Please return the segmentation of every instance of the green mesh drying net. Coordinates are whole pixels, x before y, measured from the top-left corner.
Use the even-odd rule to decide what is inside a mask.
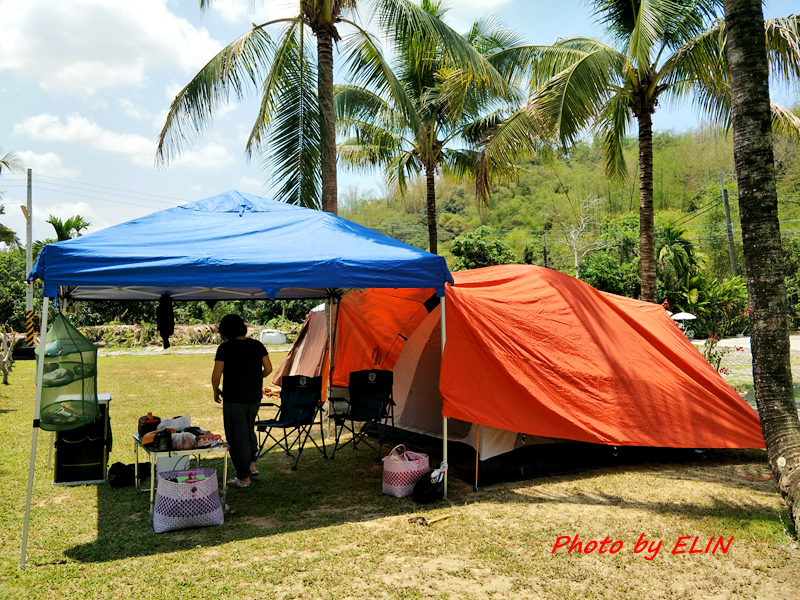
[[[99,414],[96,379],[97,369],[97,347],[80,333],[60,312],[47,332],[45,348],[40,416],[40,429],[51,431],[62,431],[77,428],[93,421]],[[36,348],[37,361],[41,359],[39,347]]]

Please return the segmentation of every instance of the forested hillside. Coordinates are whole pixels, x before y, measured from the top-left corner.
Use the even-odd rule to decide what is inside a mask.
[[[604,176],[598,142],[580,142],[567,153],[555,153],[522,163],[518,181],[493,188],[487,207],[478,204],[472,184],[439,177],[436,185],[440,250],[453,270],[509,262],[544,265],[579,277],[602,290],[638,297],[638,193],[636,139],[629,139],[625,150],[630,178],[613,183]],[[698,335],[747,333],[746,293],[742,277],[733,277],[720,176],[728,194],[737,267],[741,276],[741,243],[731,137],[709,128],[683,133],[661,132],[654,136],[654,200],[656,211],[659,300],[667,300],[672,310],[685,310],[700,315]],[[427,250],[424,181],[413,182],[405,195],[385,190],[380,194],[356,189],[341,192],[340,215]],[[779,137],[776,142],[778,188],[793,329],[800,328],[800,146],[795,140]],[[277,303],[256,303],[235,307],[222,302],[212,309],[203,303],[175,304],[178,322],[212,322],[229,310],[239,310],[256,325],[281,316],[301,320],[310,303],[293,302],[287,307]],[[0,253],[0,321],[21,331],[24,320],[24,253],[13,249]],[[155,322],[155,304],[101,302],[78,306],[75,319],[80,324]]]
[[[534,263],[543,264],[542,241],[548,244],[548,266],[567,272],[574,272],[573,244],[570,232],[584,225],[578,245],[582,248],[619,247],[623,236],[611,231],[638,222],[638,189],[635,139],[629,139],[626,154],[630,178],[622,182],[611,182],[604,176],[598,143],[584,142],[564,154],[523,163],[521,176],[516,182],[493,188],[488,207],[479,207],[469,182],[459,183],[441,178],[437,181],[438,224],[444,248],[442,252],[454,267],[449,250],[453,237],[483,225],[492,228],[492,238],[506,242],[523,263],[526,247],[533,246],[538,252]],[[721,173],[728,191],[735,239],[739,244],[735,178],[733,174],[732,139],[721,132],[701,129],[679,134],[664,132],[655,134],[654,195],[658,226],[674,225],[686,229],[685,237],[694,244],[715,276],[727,276],[730,272],[720,178]],[[425,247],[424,182],[419,180],[404,196],[390,192],[379,198],[372,193],[353,188],[343,192],[341,215],[419,247]],[[778,187],[786,236],[793,237],[799,228],[794,221],[800,214],[800,145],[787,138],[777,140],[776,159],[779,175]]]

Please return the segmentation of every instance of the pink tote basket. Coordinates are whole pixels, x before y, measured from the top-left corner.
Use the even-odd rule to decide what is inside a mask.
[[[411,495],[417,481],[430,470],[428,454],[406,451],[404,444],[399,444],[383,459],[383,476],[382,491],[386,494],[397,497],[405,497]]]

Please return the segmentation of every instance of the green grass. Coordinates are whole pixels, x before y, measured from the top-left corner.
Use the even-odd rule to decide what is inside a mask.
[[[49,433],[40,432],[26,570],[18,567],[28,468],[34,387],[31,362],[17,362],[9,386],[0,386],[0,482],[0,599],[130,599],[301,598],[347,599],[376,598],[441,599],[705,597],[793,598],[797,589],[797,542],[783,527],[789,522],[773,481],[758,481],[768,474],[763,451],[711,452],[699,460],[610,466],[571,474],[494,485],[477,490],[451,477],[449,499],[427,507],[381,494],[381,465],[367,449],[344,448],[332,462],[311,448],[302,457],[299,470],[292,473],[289,458],[275,451],[258,463],[262,474],[249,489],[231,489],[226,500],[231,509],[223,526],[155,535],[149,520],[147,495],[132,488],[112,489],[108,486],[56,487],[47,468]],[[99,358],[99,391],[112,393],[110,412],[115,440],[110,462],[133,462],[132,434],[138,417],[149,410],[163,417],[190,414],[193,423],[221,433],[221,408],[213,402],[209,380],[213,355],[103,356]],[[668,550],[680,535],[736,537],[731,551],[724,555],[671,555]],[[551,553],[557,536],[577,534],[584,540],[621,539],[625,546],[617,555]],[[641,532],[665,545],[653,562],[631,552]],[[410,515],[451,515],[430,527],[408,523]],[[222,470],[220,458],[205,463]]]

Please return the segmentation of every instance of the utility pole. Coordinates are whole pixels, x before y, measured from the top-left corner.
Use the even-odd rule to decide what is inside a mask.
[[[732,272],[734,276],[737,274],[737,269],[735,249],[731,221],[729,204],[727,191],[724,186],[724,178],[723,173],[720,173],[720,180],[726,220],[726,227],[730,256],[730,260]]]
[[[26,279],[32,270],[33,265],[32,252],[33,237],[32,232],[32,218],[33,214],[32,203],[32,169],[27,169],[27,209],[25,210],[26,224]],[[26,282],[26,347],[31,348],[34,346],[34,329],[33,296],[33,282]]]
[[[543,262],[545,263],[542,265],[546,268],[548,267],[547,254],[546,238],[546,234],[543,234]]]

